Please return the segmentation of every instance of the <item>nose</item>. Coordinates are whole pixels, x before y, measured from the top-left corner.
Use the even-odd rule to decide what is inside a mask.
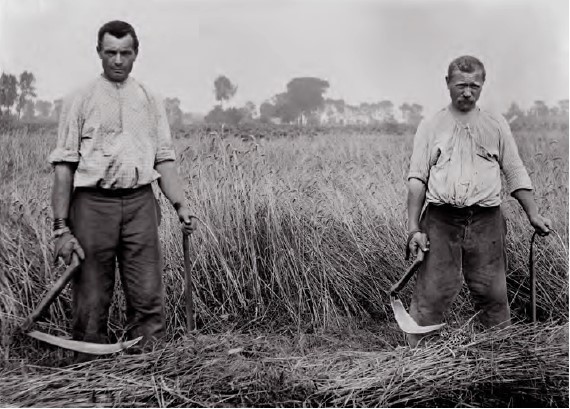
[[[120,53],[117,53],[114,57],[113,62],[115,65],[119,65],[119,67],[122,63],[122,59]]]
[[[464,90],[463,95],[466,98],[470,98],[472,95],[471,89],[468,87],[467,86]]]

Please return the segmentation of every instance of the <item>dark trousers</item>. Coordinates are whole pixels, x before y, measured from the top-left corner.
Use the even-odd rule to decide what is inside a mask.
[[[108,342],[107,324],[110,305],[112,300],[115,279],[116,261],[118,265],[127,305],[127,317],[129,324],[129,337],[144,336],[143,343],[163,337],[165,329],[163,290],[161,273],[160,246],[158,234],[159,208],[150,185],[137,189],[110,191],[95,189],[78,188],[74,191],[70,211],[70,221],[72,230],[85,252],[85,258],[78,273],[72,282],[73,300],[73,337],[77,340],[100,343]]]
[[[473,299],[476,309],[480,311],[479,318],[486,327],[510,325],[510,311],[507,297],[506,278],[507,259],[505,249],[506,223],[499,206],[486,208],[477,206],[458,208],[452,206],[429,204],[421,220],[421,228],[429,236],[430,248],[419,271],[409,313],[419,325],[429,325],[441,323],[444,314],[449,308],[461,289],[463,276]],[[414,335],[408,337],[410,344],[415,345],[421,337]]]

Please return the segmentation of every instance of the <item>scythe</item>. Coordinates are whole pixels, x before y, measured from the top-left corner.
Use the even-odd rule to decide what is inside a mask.
[[[434,331],[440,329],[445,323],[427,326],[419,326],[411,316],[407,312],[401,301],[397,297],[398,292],[403,288],[415,273],[422,263],[424,254],[420,249],[416,259],[396,284],[391,287],[390,294],[391,305],[397,322],[400,328],[405,332],[411,334],[422,334]],[[530,242],[529,259],[528,266],[530,278],[530,299],[529,306],[531,323],[536,323],[537,319],[536,312],[536,275],[534,269],[534,245],[537,232],[535,231],[532,235]],[[551,229],[549,230],[557,234],[555,230]]]
[[[64,288],[78,270],[80,266],[80,261],[75,252],[72,257],[72,261],[62,275],[58,278],[53,286],[46,294],[40,303],[26,319],[21,327],[22,331],[31,337],[56,346],[79,352],[96,355],[102,355],[115,353],[132,346],[139,342],[143,337],[139,337],[129,341],[112,344],[102,344],[79,341],[58,337],[37,331],[30,331],[34,323],[38,320]]]
[[[395,318],[401,330],[410,334],[423,334],[438,330],[445,325],[445,323],[426,326],[419,326],[414,319],[409,315],[401,301],[398,297],[398,294],[420,267],[424,257],[424,253],[419,249],[416,260],[414,262],[403,275],[398,282],[393,285],[390,290],[390,299]]]

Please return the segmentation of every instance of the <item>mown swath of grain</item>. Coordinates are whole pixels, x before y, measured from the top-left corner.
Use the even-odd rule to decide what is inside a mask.
[[[199,406],[210,407],[237,406],[356,406],[360,407],[470,405],[482,406],[531,405],[568,407],[568,326],[529,325],[476,334],[466,329],[455,331],[446,339],[415,350],[403,346],[388,350],[370,351],[318,348],[304,355],[286,336],[255,337],[237,334],[207,335],[182,339],[168,345],[166,349],[141,356],[124,355],[77,366],[54,368],[34,366],[5,371],[0,379],[0,388],[3,392],[0,403],[27,406],[57,406],[66,407],[89,403],[112,406]],[[228,353],[238,346],[240,352]]]

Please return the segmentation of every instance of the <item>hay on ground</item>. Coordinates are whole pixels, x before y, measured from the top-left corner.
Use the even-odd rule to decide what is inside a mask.
[[[308,348],[304,354],[290,338],[282,336],[254,336],[230,334],[204,335],[182,339],[168,345],[165,349],[142,355],[123,355],[79,365],[62,367],[30,366],[13,361],[0,372],[0,405],[57,407],[100,406],[173,406],[177,407],[276,406],[298,407],[303,406],[427,406],[444,405],[568,407],[568,327],[542,324],[538,326],[515,326],[502,330],[476,334],[466,329],[459,330],[432,344],[416,349],[401,347],[380,351],[337,350],[333,345],[323,346],[313,334],[313,348]]]

